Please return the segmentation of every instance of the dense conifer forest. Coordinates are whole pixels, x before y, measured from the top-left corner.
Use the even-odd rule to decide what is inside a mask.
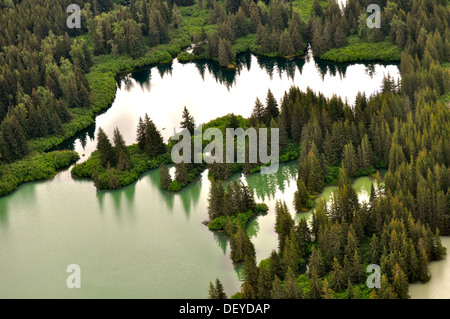
[[[252,189],[236,182],[224,187],[223,183],[235,172],[252,173],[259,171],[262,163],[224,164],[175,164],[175,177],[168,173],[172,143],[166,143],[149,115],[139,121],[135,144],[127,146],[119,129],[110,137],[100,128],[97,135],[97,149],[87,161],[72,168],[73,177],[90,177],[98,189],[117,189],[133,182],[146,170],[160,168],[161,188],[175,192],[192,182],[208,167],[211,181],[208,212],[211,230],[224,230],[229,238],[233,262],[243,265],[245,281],[233,298],[324,298],[408,298],[408,283],[430,279],[429,262],[442,259],[445,254],[439,235],[450,235],[450,122],[449,99],[450,79],[449,6],[446,0],[349,0],[342,11],[336,1],[230,0],[0,0],[0,176],[0,196],[10,193],[21,183],[50,177],[79,158],[74,151],[49,152],[52,148],[94,123],[95,116],[110,106],[115,94],[115,76],[140,66],[169,61],[177,56],[179,61],[210,60],[229,70],[236,66],[236,57],[244,51],[267,57],[289,58],[304,55],[310,46],[315,57],[335,62],[366,61],[400,61],[401,81],[395,82],[388,76],[383,81],[381,93],[369,96],[359,93],[352,106],[338,97],[326,98],[322,94],[292,86],[278,102],[269,89],[265,102],[256,99],[251,118],[229,114],[207,123],[202,127],[280,128],[280,162],[298,159],[297,189],[294,200],[296,214],[312,208],[316,197],[328,183],[338,183],[338,190],[329,203],[322,201],[316,206],[310,226],[304,219],[294,220],[284,201],[276,203],[276,228],[279,249],[257,265],[253,245],[245,231],[246,222],[256,214],[268,210],[265,205],[255,203]],[[352,177],[375,175],[369,202],[361,204],[351,185]],[[82,7],[82,28],[68,30],[66,7],[74,2]],[[380,29],[366,28],[366,7],[372,3],[380,4],[382,24]],[[365,283],[368,264],[381,265],[381,289],[369,289]],[[193,134],[197,124],[186,108],[180,116],[180,126]],[[209,288],[209,298],[220,299],[227,297],[218,278]],[[382,179],[378,169],[388,169]]]

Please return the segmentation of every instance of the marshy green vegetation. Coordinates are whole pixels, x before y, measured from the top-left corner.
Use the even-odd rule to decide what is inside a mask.
[[[79,159],[78,153],[71,151],[55,151],[53,152],[45,153],[27,156],[27,157],[13,163],[12,164],[0,165],[0,174],[1,178],[0,183],[0,196],[5,196],[16,190],[18,186],[24,183],[46,179],[55,176],[58,170],[65,168],[72,164]]]

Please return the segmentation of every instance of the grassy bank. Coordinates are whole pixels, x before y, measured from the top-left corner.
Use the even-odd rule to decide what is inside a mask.
[[[376,61],[382,61],[389,62],[400,61],[402,51],[399,47],[392,43],[387,41],[375,43],[369,42],[364,42],[357,36],[350,36],[348,39],[348,45],[345,47],[332,49],[324,53],[320,58],[322,59],[340,63],[349,62]]]
[[[244,229],[245,229],[249,221],[254,217],[260,214],[265,213],[268,211],[267,205],[263,203],[258,203],[253,211],[250,210],[244,213],[239,213],[233,216],[221,216],[212,220],[208,224],[208,229],[215,231],[224,231],[228,220],[231,220],[232,224],[235,225],[239,224]]]
[[[60,169],[66,168],[79,159],[79,155],[73,151],[57,151],[53,152],[33,155],[16,162],[9,164],[0,165],[0,196],[5,196],[16,190],[19,185],[28,182],[41,180],[53,177],[57,172]]]
[[[91,156],[88,160],[73,167],[71,171],[72,178],[88,178],[94,180],[94,183],[97,189],[119,189],[132,183],[138,179],[141,174],[149,170],[157,168],[163,164],[171,163],[170,152],[156,157],[150,157],[140,150],[137,144],[128,146],[133,167],[129,170],[121,171],[114,168],[107,169],[101,165],[100,154],[98,151],[93,152]]]

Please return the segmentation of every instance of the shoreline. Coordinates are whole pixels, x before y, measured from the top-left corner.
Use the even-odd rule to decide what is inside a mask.
[[[79,134],[94,124],[97,116],[101,115],[108,111],[115,101],[117,90],[117,86],[116,81],[134,72],[144,69],[170,64],[176,59],[181,63],[196,63],[196,59],[189,61],[179,61],[178,56],[191,44],[175,43],[171,44],[164,44],[154,48],[146,53],[143,57],[136,59],[132,59],[114,69],[104,70],[108,63],[101,62],[97,62],[86,75],[93,98],[93,104],[91,108],[82,110],[74,109],[75,117],[72,121],[66,124],[68,126],[77,126],[61,137],[53,136],[31,140],[29,142],[31,148],[36,150],[35,156],[42,154],[48,154],[56,150],[61,146],[75,138]],[[269,54],[267,55],[257,53],[248,46],[245,50],[237,52],[236,57],[245,54],[251,54],[260,57],[278,59],[307,59],[310,51],[302,55],[297,55],[293,57],[275,57]],[[365,63],[376,63],[393,64],[397,63],[396,61],[370,60],[347,62],[337,62],[316,57],[313,58],[327,63],[340,64]],[[100,60],[109,57],[108,61],[120,59],[124,57],[109,55],[96,56],[95,59]],[[176,45],[176,50],[169,51],[167,47]],[[211,62],[218,62],[213,59],[202,59],[200,60]],[[1,165],[6,167],[17,162]],[[19,183],[12,192],[23,183]],[[43,178],[44,180],[52,177]]]

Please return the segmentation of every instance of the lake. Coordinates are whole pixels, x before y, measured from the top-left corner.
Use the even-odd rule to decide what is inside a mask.
[[[158,170],[146,172],[136,183],[117,191],[97,192],[91,181],[72,179],[68,168],[49,180],[22,185],[16,192],[0,200],[0,298],[206,298],[209,282],[220,278],[228,295],[238,291],[240,286],[239,276],[230,259],[228,243],[224,235],[210,232],[201,222],[207,219],[207,201],[209,186],[206,170],[197,181],[175,195],[160,189]],[[366,64],[335,65],[316,61],[310,56],[305,59],[287,60],[267,59],[248,54],[239,57],[237,71],[225,71],[208,62],[182,64],[174,60],[171,64],[143,68],[118,80],[117,96],[110,109],[97,117],[96,124],[60,147],[73,149],[84,155],[81,160],[85,160],[96,147],[95,137],[97,129],[101,126],[111,137],[114,127],[119,127],[128,144],[135,143],[136,128],[139,117],[148,113],[167,140],[180,125],[182,108],[186,105],[198,124],[232,112],[247,117],[251,114],[256,96],[264,101],[269,87],[278,101],[293,84],[303,89],[308,87],[329,97],[336,93],[352,104],[358,91],[364,91],[368,95],[375,93],[380,89],[383,76],[389,73],[396,79],[400,76],[397,65]],[[277,238],[274,229],[274,200],[283,198],[293,213],[292,200],[295,189],[296,163],[282,164],[278,173],[269,176],[257,174],[243,177],[244,181],[254,188],[258,202],[264,201],[269,207],[268,214],[253,220],[247,229],[255,246],[258,261],[268,257],[271,251],[277,247]],[[67,289],[67,267],[70,263],[81,266],[81,289]],[[363,177],[355,181],[355,187],[363,200],[370,188],[371,178]],[[330,185],[323,192],[327,195],[334,189]],[[299,218],[306,218],[308,214],[302,214]]]

